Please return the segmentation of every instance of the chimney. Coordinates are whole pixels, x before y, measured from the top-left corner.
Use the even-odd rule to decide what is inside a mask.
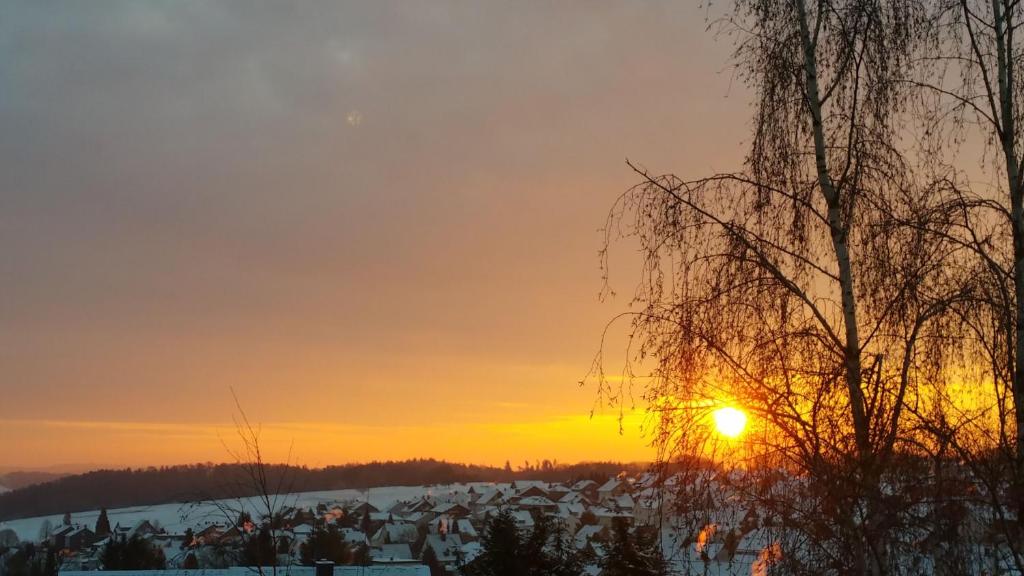
[[[334,570],[334,562],[326,560],[320,560],[315,563],[315,576],[333,576]]]

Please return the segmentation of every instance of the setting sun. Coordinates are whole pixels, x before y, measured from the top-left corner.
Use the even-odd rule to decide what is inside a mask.
[[[712,414],[717,432],[720,434],[729,438],[735,438],[741,435],[745,428],[747,419],[746,414],[742,411],[733,407],[725,407],[715,410]]]

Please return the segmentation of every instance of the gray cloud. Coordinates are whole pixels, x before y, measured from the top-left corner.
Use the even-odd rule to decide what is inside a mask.
[[[449,382],[451,393],[480,394],[480,384],[461,377],[510,365],[538,365],[536,376],[519,391],[530,398],[575,393],[571,381],[551,382],[543,366],[559,362],[585,369],[600,327],[615,307],[597,305],[599,228],[612,199],[632,180],[621,161],[628,155],[659,169],[698,172],[735,166],[743,125],[743,99],[729,93],[726,43],[714,43],[700,11],[683,3],[383,2],[69,2],[4,2],[0,10],[0,232],[0,385],[6,398],[0,416],[118,418],[126,406],[143,417],[201,412],[182,398],[254,373],[271,402],[295,398],[294,410],[320,396],[345,397],[367,382],[398,389],[422,371]],[[345,364],[360,377],[302,381],[311,362],[330,372]],[[396,356],[417,358],[419,368],[388,368]],[[476,366],[452,366],[450,357]]]

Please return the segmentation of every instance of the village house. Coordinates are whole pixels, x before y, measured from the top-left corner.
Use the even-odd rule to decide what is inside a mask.
[[[529,496],[519,500],[518,505],[521,510],[534,511],[538,513],[555,513],[558,509],[558,505],[554,502],[544,496]]]
[[[432,511],[435,515],[455,518],[468,517],[472,511],[464,505],[458,503],[444,503],[436,506]]]
[[[587,525],[579,528],[579,529],[574,536],[573,543],[577,549],[582,550],[595,538],[599,538],[606,534],[608,529],[604,526],[600,525]]]
[[[454,532],[458,534],[464,543],[474,542],[479,540],[479,534],[476,528],[470,520],[463,518],[455,521],[454,528]]]
[[[370,539],[371,546],[381,546],[389,544],[407,543],[412,543],[416,541],[418,537],[418,529],[415,523],[401,522],[386,523],[379,528]]]
[[[221,536],[224,532],[224,527],[218,524],[212,524],[193,534],[197,545],[208,545],[215,544],[220,541]]]
[[[424,543],[423,550],[425,550],[428,546],[433,549],[439,561],[446,567],[456,567],[463,559],[463,555],[462,550],[463,542],[458,534],[428,534]]]
[[[58,550],[66,548],[66,543],[65,539],[66,535],[75,529],[75,527],[70,525],[64,525],[50,532],[49,538],[51,545]]]
[[[352,548],[366,546],[371,559],[378,564],[416,564],[426,546],[430,546],[443,564],[452,569],[482,553],[481,534],[488,520],[506,510],[523,534],[528,534],[541,514],[547,516],[570,536],[574,547],[601,555],[603,543],[616,519],[623,518],[631,525],[636,525],[635,516],[642,514],[652,517],[648,496],[655,492],[652,488],[633,491],[638,484],[620,476],[601,484],[587,479],[571,485],[522,480],[506,483],[488,483],[427,487],[417,496],[404,492],[404,497],[390,501],[357,499],[326,501],[288,509],[274,517],[284,519],[280,528],[284,541],[278,565],[289,565],[293,576],[302,545],[315,531],[314,526],[326,520],[335,524],[342,538]],[[235,523],[199,522],[187,526],[193,537],[192,542],[184,543],[184,525],[174,524],[174,534],[161,530],[155,520],[171,522],[163,518],[155,518],[153,522],[142,521],[130,527],[117,524],[113,530],[112,538],[126,538],[136,533],[163,550],[169,568],[182,568],[188,557],[204,567],[229,564],[233,561],[229,555],[236,552],[267,518],[258,519],[250,524],[251,532],[238,528]],[[65,568],[97,568],[102,546],[87,547],[91,530],[75,526],[56,529],[51,537],[86,549],[70,558]],[[738,553],[746,559],[755,551],[744,549]],[[594,521],[597,525],[583,526],[583,521]],[[721,545],[715,544],[715,552],[720,553]],[[593,503],[603,497],[602,506]],[[337,567],[335,576],[343,572]]]
[[[394,544],[384,544],[380,546],[375,546],[370,549],[371,559],[376,563],[384,563],[413,562],[414,560],[410,545],[406,543],[398,543]]]
[[[78,526],[64,534],[64,543],[63,548],[74,551],[80,550],[94,543],[98,539],[93,531],[84,526]]]
[[[351,546],[355,547],[356,546],[368,544],[368,539],[366,534],[361,530],[350,528],[342,528],[341,533],[342,539]]]
[[[517,527],[521,529],[531,529],[534,525],[534,519],[530,512],[523,510],[512,510],[510,513]]]
[[[622,479],[618,478],[611,478],[597,489],[597,498],[598,502],[603,503],[607,501],[629,492],[629,484]]]
[[[335,566],[329,562],[325,570],[323,566],[311,567],[293,566],[288,569],[288,576],[430,576],[430,571],[428,567],[422,564],[405,563],[401,564],[388,564],[369,566]],[[247,567],[232,567],[220,569],[206,569],[201,571],[202,576],[252,576],[254,569]],[[66,570],[61,569],[58,576],[123,576],[125,572],[113,571],[88,571]],[[182,571],[177,569],[143,571],[146,576],[182,576]]]
[[[525,498],[536,497],[548,498],[547,483],[539,482],[522,481],[518,484],[514,481],[511,486],[513,492],[513,496],[509,498],[509,502],[515,504]]]
[[[610,529],[612,528],[616,519],[620,518],[627,522],[627,524],[632,524],[634,519],[631,513],[614,511],[606,508],[595,508],[591,510],[597,518],[599,524]]]
[[[501,490],[494,488],[482,491],[476,499],[472,501],[471,505],[473,513],[477,513],[489,507],[496,506],[504,502],[505,496]]]

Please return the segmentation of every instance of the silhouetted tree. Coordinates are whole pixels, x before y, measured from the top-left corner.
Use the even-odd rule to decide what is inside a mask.
[[[252,516],[247,510],[243,510],[239,512],[235,521],[235,526],[241,529],[246,527],[246,525],[252,524]]]
[[[243,562],[246,566],[269,567],[276,566],[276,547],[269,527],[265,526],[261,526],[257,531],[255,537],[248,538],[244,541],[243,550]]]
[[[0,556],[2,556],[4,551],[8,548],[16,547],[20,542],[16,532],[12,529],[8,528],[0,528]]]
[[[446,572],[432,547],[428,545],[424,549],[421,559],[422,563],[428,567],[430,571],[430,576],[445,576]]]
[[[153,546],[146,540],[138,536],[125,539],[119,538],[111,538],[105,546],[99,558],[104,570],[161,570],[166,568],[166,561],[162,550]]]
[[[526,576],[580,576],[583,572],[583,563],[577,552],[566,540],[566,535],[561,525],[553,520],[550,516],[540,512],[535,518],[533,528],[523,542],[523,562]]]
[[[424,524],[417,524],[417,537],[412,546],[412,552],[415,558],[417,557],[422,553],[429,531],[428,527]]]
[[[52,522],[48,519],[44,519],[40,526],[38,534],[38,540],[42,542],[49,538],[50,534],[52,530]]]
[[[368,506],[364,509],[360,521],[360,528],[363,532],[365,534],[369,536],[371,533],[372,523]]]
[[[30,559],[23,546],[7,554],[4,559],[4,567],[8,576],[29,576],[30,572]]]
[[[41,576],[58,576],[60,563],[57,555],[57,551],[50,546],[49,545],[46,549]]]
[[[97,536],[102,537],[108,536],[111,532],[111,528],[106,509],[102,507],[96,523],[94,532]]]
[[[936,383],[937,402],[922,414],[923,425],[934,433],[942,450],[951,449],[976,479],[974,486],[996,520],[992,536],[1001,542],[994,553],[1019,572],[1024,572],[1024,531],[1020,522],[1009,519],[1024,517],[1024,264],[1024,85],[1020,71],[1024,46],[1018,32],[1024,17],[1024,6],[1012,0],[940,0],[929,3],[929,40],[917,55],[917,74],[910,82],[926,96],[920,101],[923,120],[930,128],[929,153],[940,159],[956,195],[956,217],[949,228],[921,227],[972,255],[965,263],[980,284],[975,298],[959,308],[965,372],[980,395],[965,405],[959,377]],[[977,139],[983,146],[960,146],[962,140]],[[980,168],[989,174],[980,178],[973,172]]]
[[[736,68],[755,96],[749,152],[740,171],[686,179],[628,162],[640,181],[613,205],[606,224],[605,264],[608,244],[625,235],[639,243],[641,273],[629,317],[629,349],[624,382],[608,380],[600,350],[593,364],[601,398],[624,399],[640,375],[652,413],[659,417],[659,444],[665,459],[713,456],[716,461],[756,460],[758,471],[784,469],[807,480],[800,493],[735,488],[748,506],[788,515],[809,544],[782,554],[806,561],[806,571],[871,576],[895,572],[916,543],[907,525],[915,521],[909,503],[892,500],[892,469],[900,449],[913,449],[923,435],[906,410],[923,386],[943,376],[944,362],[960,353],[961,345],[948,335],[960,329],[955,308],[973,297],[978,284],[973,275],[950,263],[958,256],[945,239],[926,231],[950,226],[956,194],[945,181],[910,160],[904,142],[915,138],[907,129],[911,57],[908,49],[926,17],[919,2],[870,0],[737,0],[720,25],[737,38]],[[718,438],[708,424],[711,412],[726,403],[738,403],[751,414],[751,432],[737,445]]]
[[[324,525],[317,525],[307,540],[300,545],[300,557],[302,564],[310,566],[319,560],[328,560],[338,564],[348,564],[352,558],[351,548],[343,538],[339,528],[335,524]]]
[[[291,549],[291,542],[288,537],[284,536],[280,536],[278,539],[277,548],[277,553],[280,555],[285,555],[290,553]]]
[[[8,576],[58,576],[58,564],[56,551],[49,547],[42,549],[29,542],[9,552],[1,559],[5,561],[0,563],[0,570]]]
[[[365,544],[359,544],[354,550],[352,554],[352,564],[358,566],[369,566],[373,564],[373,561],[371,556],[369,547]]]
[[[565,529],[564,525],[556,523],[551,544],[547,552],[554,560],[551,576],[579,576],[584,574],[585,559],[583,553],[576,549],[571,536]]]
[[[525,572],[524,549],[523,542],[514,518],[509,510],[501,510],[487,522],[481,538],[482,553],[466,566],[463,571],[471,576],[522,576]]]
[[[263,576],[263,567],[269,567],[272,574],[277,574],[276,550],[283,509],[295,491],[293,471],[297,469],[289,465],[273,466],[265,461],[261,439],[260,427],[250,421],[233,389],[232,394],[237,411],[234,421],[240,449],[227,448],[235,462],[232,468],[238,475],[227,486],[233,491],[228,494],[210,494],[203,500],[192,503],[197,507],[203,504],[214,506],[225,522],[237,527],[241,543],[242,561],[254,567],[256,572]]]
[[[571,544],[563,527],[547,515],[539,514],[535,519],[533,529],[525,535],[520,532],[510,511],[502,510],[488,521],[481,537],[481,554],[463,568],[463,573],[472,576],[580,576],[583,572],[583,559]]]
[[[612,535],[605,554],[600,563],[602,576],[661,576],[667,573],[667,566],[659,547],[648,539],[642,536],[643,532],[631,533],[628,523],[622,518],[614,518]]]

